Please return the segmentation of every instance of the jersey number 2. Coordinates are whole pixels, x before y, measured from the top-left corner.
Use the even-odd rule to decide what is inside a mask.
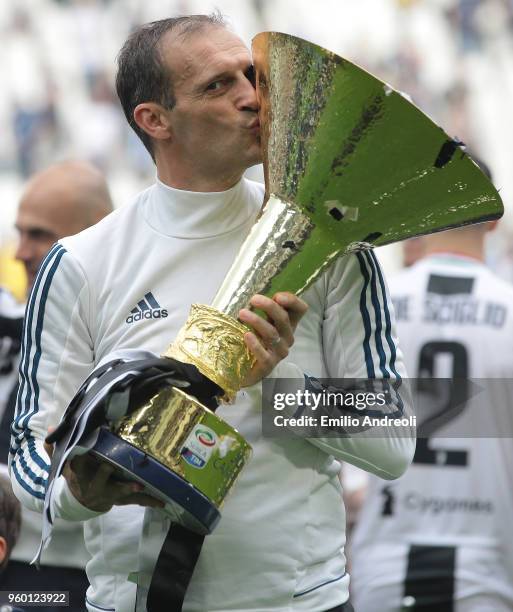
[[[417,464],[464,467],[468,465],[468,451],[430,448],[429,438],[434,432],[463,412],[466,405],[469,366],[468,354],[464,345],[458,342],[440,340],[425,343],[420,350],[417,385],[420,397],[423,393],[431,398],[429,414],[425,419],[421,419],[421,433],[424,437],[418,438],[413,462]],[[451,375],[450,379],[436,379],[435,361],[442,356],[449,357],[452,362]],[[438,382],[439,393],[435,393]]]

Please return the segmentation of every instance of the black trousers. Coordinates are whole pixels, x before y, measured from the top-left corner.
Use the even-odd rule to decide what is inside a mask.
[[[27,563],[10,560],[5,570],[0,576],[0,590],[37,591],[69,591],[70,606],[62,609],[68,612],[85,612],[85,594],[89,584],[85,572],[79,569],[63,567],[41,566],[40,570]],[[56,607],[35,607],[39,612],[56,612]]]

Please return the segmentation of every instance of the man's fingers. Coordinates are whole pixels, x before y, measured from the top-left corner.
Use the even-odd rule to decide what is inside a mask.
[[[289,320],[288,312],[272,299],[259,295],[254,295],[250,302],[252,306],[261,310],[266,313],[269,320],[264,322],[272,327],[268,328],[257,327],[258,322],[253,323],[253,319],[250,323],[258,334],[263,337],[266,345],[271,347],[279,337],[289,347],[294,343],[293,330]],[[244,316],[248,312],[255,316],[259,316],[243,308]],[[264,334],[260,333],[262,328]],[[258,317],[263,321],[262,317]]]
[[[133,481],[124,481],[116,478],[116,468],[105,462],[99,461],[95,458],[88,455],[80,455],[73,458],[65,467],[64,474],[73,493],[77,499],[87,507],[99,511],[107,511],[114,505],[123,505],[136,504],[154,507],[162,507],[164,504],[150,496],[142,493],[144,487],[141,483]]]
[[[115,505],[127,505],[136,504],[142,506],[148,507],[163,508],[165,504],[161,501],[149,495],[141,493],[136,493],[127,496],[122,500]]]
[[[273,359],[266,348],[262,344],[256,336],[256,335],[251,332],[247,332],[244,337],[247,346],[252,354],[255,358],[259,366],[262,370],[272,369],[274,363]]]
[[[80,455],[76,455],[71,459],[70,464],[71,469],[75,474],[79,478],[90,485],[98,480],[98,482],[106,482],[114,470],[114,467],[107,463],[99,460],[87,453]]]
[[[239,314],[239,319],[243,322],[251,326],[262,340],[266,347],[272,350],[278,345],[281,340],[285,340],[287,343],[293,340],[291,331],[283,329],[282,331],[287,337],[285,338],[281,336],[277,328],[257,314],[247,309],[242,309]]]
[[[296,295],[288,292],[279,292],[273,296],[273,299],[283,308],[287,311],[290,323],[293,330],[295,330],[299,322],[308,309],[308,305]]]
[[[271,299],[262,295],[256,295],[251,298],[250,305],[261,310],[267,315],[267,320],[248,309],[242,309],[239,313],[240,320],[252,327],[255,333],[249,332],[245,335],[245,342],[256,361],[253,367],[244,380],[243,386],[249,386],[260,380],[271,372],[278,362],[288,356],[289,348],[294,344],[294,332],[298,323],[308,308],[307,304],[291,293],[279,292]]]
[[[114,471],[114,467],[105,462],[98,462],[97,470],[91,482],[91,489],[95,489],[99,490],[103,489],[108,482],[111,478]]]
[[[116,468],[105,462],[94,459],[90,462],[88,467],[94,466],[95,471],[94,475],[90,480],[89,490],[91,494],[101,494],[102,491],[106,491],[109,498],[116,504],[118,499],[123,499],[143,490],[143,485],[135,481],[125,481],[117,479],[115,475]]]
[[[132,503],[125,500],[139,494],[144,488],[142,484],[135,482],[128,482],[124,483],[116,482],[108,483],[110,488],[109,495],[115,505]]]

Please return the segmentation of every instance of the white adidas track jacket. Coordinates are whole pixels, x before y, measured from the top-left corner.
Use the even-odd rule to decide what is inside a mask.
[[[23,346],[20,389],[11,452],[11,474],[15,492],[26,506],[41,511],[50,463],[42,444],[49,425],[56,424],[82,381],[100,361],[115,350],[141,348],[160,354],[171,342],[186,319],[191,303],[210,303],[256,217],[263,198],[263,187],[245,179],[229,190],[221,193],[197,193],[175,190],[158,181],[127,206],[114,212],[94,227],[57,243],[42,265],[29,302]],[[316,440],[263,438],[261,432],[261,384],[240,392],[234,405],[220,407],[217,413],[241,431],[255,451],[222,511],[222,520],[213,534],[206,539],[183,606],[187,612],[228,611],[314,612],[329,609],[347,600],[349,577],[344,568],[345,516],[338,477],[340,458],[385,478],[397,478],[412,460],[414,441],[390,433],[389,438],[365,440],[354,438]],[[373,252],[343,257],[303,295],[311,307],[297,331],[295,344],[287,360],[279,365],[274,375],[301,377],[303,372],[316,376],[364,378],[405,375],[400,351],[396,347],[394,324],[383,277]],[[88,611],[134,611],[137,578],[148,543],[141,535],[144,517],[159,521],[159,512],[135,506],[116,507],[103,515],[87,510],[74,499],[61,476],[56,488],[55,511],[67,520],[86,520],[86,543],[93,558],[86,567],[91,584],[87,597]],[[152,548],[156,557],[166,530],[162,527]]]

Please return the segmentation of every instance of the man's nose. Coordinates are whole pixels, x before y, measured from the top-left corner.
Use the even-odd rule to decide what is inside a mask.
[[[249,110],[253,112],[257,112],[259,110],[259,106],[255,88],[251,81],[245,74],[239,85],[239,96],[237,101],[237,105],[240,110]]]
[[[30,243],[30,240],[25,239],[27,238],[20,237],[17,248],[15,254],[15,258],[25,264],[30,262],[33,257],[33,250]]]

